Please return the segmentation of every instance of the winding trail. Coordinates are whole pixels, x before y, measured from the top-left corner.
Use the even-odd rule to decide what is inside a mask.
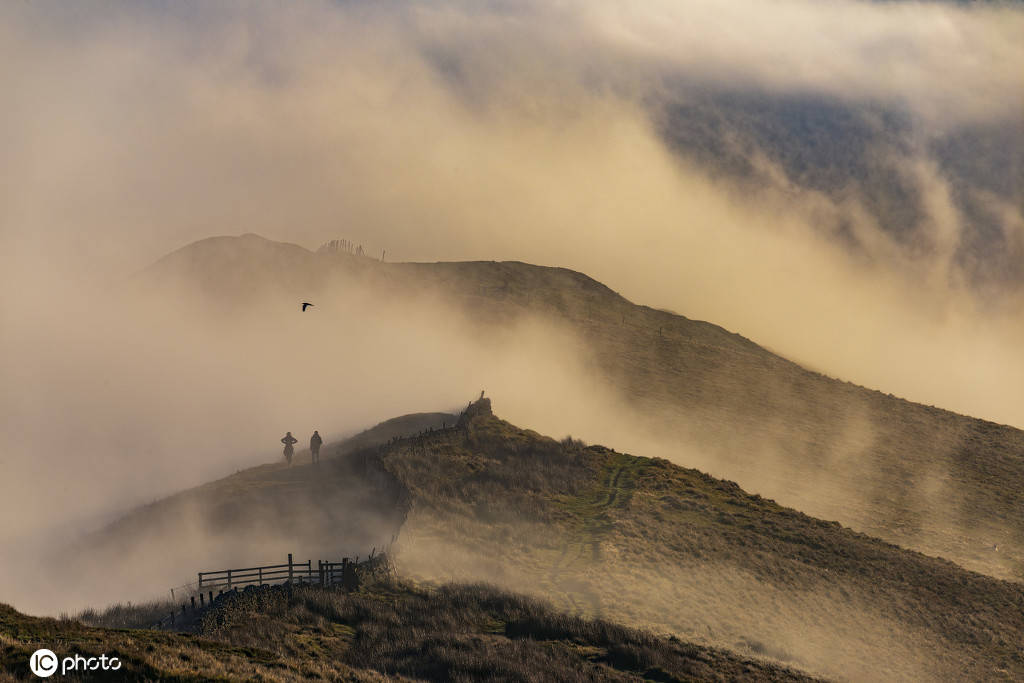
[[[614,522],[610,514],[611,510],[625,508],[635,487],[635,478],[632,471],[635,467],[635,459],[616,453],[606,466],[595,488],[586,492],[567,504],[567,508],[578,517],[579,529],[569,530],[561,552],[552,565],[548,579],[555,590],[564,595],[567,602],[577,614],[582,615],[587,611],[582,608],[577,598],[582,598],[588,603],[592,616],[600,616],[602,612],[600,596],[592,590],[586,575],[601,561],[601,543],[614,526]]]

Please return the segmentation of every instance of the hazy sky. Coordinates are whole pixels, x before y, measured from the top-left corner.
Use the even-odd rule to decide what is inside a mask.
[[[253,233],[310,247],[343,236],[396,260],[516,259],[583,270],[636,301],[718,323],[826,373],[926,402],[1024,427],[1024,322],[1020,290],[988,292],[983,300],[966,285],[953,256],[963,225],[950,186],[928,154],[930,140],[960,125],[998,125],[1024,116],[1024,10],[1010,6],[801,0],[655,1],[641,3],[583,0],[576,2],[337,2],[212,4],[6,3],[0,8],[0,157],[0,247],[5,255],[0,346],[7,467],[18,467],[8,486],[46,474],[46,452],[122,440],[129,451],[149,442],[159,456],[187,449],[192,431],[206,439],[202,460],[229,447],[208,445],[223,421],[227,443],[251,451],[255,398],[270,378],[247,371],[248,359],[272,366],[281,346],[258,347],[247,357],[226,341],[212,349],[208,332],[178,330],[157,315],[105,310],[96,295],[176,247],[210,235]],[[898,165],[925,197],[925,248],[907,251],[879,228],[855,198],[839,201],[790,183],[782,170],[752,154],[772,182],[742,190],[673,155],[655,131],[647,104],[678,81],[772,93],[810,94],[897,109],[913,122]],[[469,376],[432,393],[442,380],[420,374],[418,388],[393,401],[410,369],[402,364],[385,377],[392,393],[345,404],[344,425],[389,417],[390,411],[444,408],[477,382]],[[416,335],[414,322],[396,315],[366,329],[427,344],[416,358],[448,358],[454,348],[443,330]],[[815,228],[839,217],[850,221],[868,252],[856,256]],[[990,198],[1010,241],[1024,246],[1022,208]],[[140,496],[151,489],[141,466],[121,485]],[[163,483],[193,480],[164,459]],[[496,372],[516,375],[516,356],[509,348]],[[266,398],[263,414],[295,408],[288,401]],[[372,337],[359,337],[347,349],[376,348]],[[259,424],[260,440],[277,431],[277,424]],[[359,387],[381,378],[366,372]],[[524,410],[526,393],[510,401]],[[154,427],[168,415],[176,425]]]

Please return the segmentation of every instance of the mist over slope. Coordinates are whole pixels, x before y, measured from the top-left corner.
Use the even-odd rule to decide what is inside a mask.
[[[1001,578],[1022,578],[1021,432],[926,405],[1024,428],[1024,130],[1024,10],[1020,3],[711,0],[466,2],[253,2],[244,13],[213,5],[39,2],[0,5],[0,81],[11,95],[0,116],[0,387],[0,600],[53,613],[85,601],[95,586],[53,585],[22,561],[47,557],[140,505],[279,457],[279,437],[289,429],[305,442],[313,428],[340,436],[396,414],[457,408],[482,389],[501,397],[504,417],[556,436],[569,433],[635,453],[670,457],[802,510]],[[341,236],[386,262],[305,250]],[[244,232],[273,237],[216,238],[180,251],[140,277],[127,277],[178,246],[215,234]],[[271,467],[240,477],[253,489],[295,485]],[[288,519],[316,501],[272,497]],[[203,552],[218,550],[203,528],[188,538]],[[460,264],[397,265],[443,259]]]
[[[472,320],[462,335],[480,349],[530,323],[563,332],[539,345],[516,350],[531,363],[546,366],[572,356],[577,367],[559,381],[570,383],[558,400],[520,402],[521,383],[495,385],[494,390],[516,392],[510,407],[515,417],[545,430],[578,432],[635,452],[661,456],[739,482],[741,486],[821,518],[838,520],[858,530],[1004,578],[1024,579],[1024,526],[1016,512],[1024,502],[1024,432],[927,406],[811,372],[713,324],[633,304],[600,283],[573,271],[513,263],[392,264],[343,254],[307,252],[286,279],[275,279],[274,271],[258,265],[280,247],[255,235],[197,243],[166,258],[145,274],[149,283],[173,281],[218,310],[227,307],[239,316],[248,291],[263,288],[292,296],[338,296],[425,312],[422,324],[447,326],[461,319]],[[323,325],[336,325],[337,310],[319,312]],[[211,277],[196,277],[195,263],[213,266]],[[238,259],[248,250],[264,251],[259,260]],[[230,244],[246,245],[236,253]]]
[[[785,664],[831,678],[932,680],[1014,678],[1024,669],[1017,643],[1024,632],[1022,585],[968,572],[952,563],[908,551],[746,493],[733,483],[659,459],[637,457],[570,439],[556,441],[497,419],[487,398],[472,403],[455,422],[366,447],[348,440],[318,467],[303,462],[276,475],[279,481],[303,481],[321,494],[302,503],[309,515],[324,515],[321,502],[352,523],[312,528],[301,513],[251,530],[245,520],[274,501],[271,490],[251,487],[267,465],[182,495],[203,498],[239,513],[224,525],[223,534],[257,553],[284,546],[269,530],[277,528],[300,555],[310,548],[333,548],[354,538],[352,532],[376,519],[399,532],[391,554],[402,574],[420,579],[488,582],[550,600],[573,616],[598,617]],[[102,531],[80,552],[83,559],[104,546],[144,547],[146,538],[176,537],[189,525],[171,499]],[[252,642],[247,627],[231,628],[236,646]],[[212,548],[182,550],[193,561],[212,556]]]
[[[1024,666],[1019,649],[1024,594],[1021,585],[968,572],[947,561],[926,557],[802,514],[691,469],[566,440],[560,443],[494,418],[487,399],[473,404],[458,429],[399,443],[382,454],[382,464],[409,487],[414,505],[401,535],[400,565],[429,576],[488,576],[508,585],[560,596],[569,607],[678,633],[701,642],[714,642],[786,661],[821,675],[845,679],[936,679],[1016,677]]]
[[[296,562],[333,558],[365,556],[390,544],[404,522],[408,509],[407,494],[384,477],[345,461],[323,469],[312,467],[309,449],[298,447],[291,467],[278,458],[134,508],[120,510],[118,519],[79,533],[63,545],[46,547],[4,560],[8,576],[3,587],[10,603],[31,612],[69,613],[89,606],[151,600],[176,587],[181,595],[198,571],[281,563],[292,553]],[[324,455],[329,458],[343,457],[403,437],[453,424],[458,416],[446,413],[417,413],[394,418],[339,441],[333,441],[325,429]],[[71,565],[60,561],[66,552],[77,558]]]

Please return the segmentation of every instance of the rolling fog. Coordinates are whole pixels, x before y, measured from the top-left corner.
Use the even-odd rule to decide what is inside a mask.
[[[645,455],[665,451],[624,418],[622,402],[590,376],[582,347],[565,330],[529,323],[500,340],[481,335],[441,300],[383,302],[350,287],[300,316],[293,300],[265,300],[255,313],[213,319],[175,301],[142,299],[127,278],[172,249],[214,234],[256,233],[313,248],[330,238],[349,238],[388,260],[521,260],[582,270],[633,300],[723,325],[814,369],[910,399],[1024,427],[1022,282],[978,291],[954,255],[966,226],[929,151],[933,137],[959,125],[996,125],[1020,115],[1024,88],[1024,11],[1002,6],[964,8],[939,3],[647,2],[641,10],[623,3],[421,3],[257,5],[244,17],[212,8],[134,6],[113,14],[107,5],[7,4],[0,11],[0,79],[14,96],[0,115],[0,245],[5,256],[0,304],[1,557],[37,544],[50,548],[132,506],[278,456],[280,435],[345,434],[400,413],[457,408],[486,388],[503,418],[557,437],[567,433]],[[774,93],[798,92],[900,110],[913,124],[900,149],[883,149],[925,198],[925,226],[910,247],[881,230],[854,193],[842,202],[797,185],[753,149],[749,159],[768,179],[758,188],[740,187],[674,155],[655,131],[646,103],[676,80]],[[12,562],[0,562],[0,599],[26,609],[57,610],[39,594],[27,594]],[[1021,207],[988,196],[1012,253],[1024,253]],[[854,252],[821,225],[849,224],[862,249]]]

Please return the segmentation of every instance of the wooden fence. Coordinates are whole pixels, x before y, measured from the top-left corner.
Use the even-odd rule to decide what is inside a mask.
[[[249,585],[261,585],[287,582],[300,583],[313,583],[315,576],[318,581],[318,574],[314,574],[310,559],[305,563],[294,563],[292,554],[288,554],[288,564],[283,564],[202,572],[198,572],[198,591],[222,589],[230,590],[237,587],[243,587]]]
[[[196,618],[207,606],[213,606],[216,597],[248,587],[287,583],[326,586],[341,586],[348,590],[358,589],[360,574],[391,570],[386,552],[377,553],[375,547],[366,560],[343,558],[341,562],[319,561],[315,569],[310,559],[303,563],[294,563],[292,554],[288,554],[288,562],[283,564],[200,572],[198,572],[198,583],[180,587],[186,589],[189,599],[181,604],[180,612],[174,610],[154,624],[154,629],[184,623]],[[177,605],[175,591],[171,588],[172,603]]]
[[[344,557],[341,562],[319,561],[315,571],[310,560],[305,563],[295,563],[291,554],[288,554],[288,562],[284,564],[203,572],[198,573],[197,589],[200,594],[212,590],[231,590],[251,585],[267,585],[281,583],[319,584],[323,586],[340,584],[345,581],[346,572],[352,571],[359,564],[358,557],[353,561]],[[366,562],[374,560],[375,548]]]

